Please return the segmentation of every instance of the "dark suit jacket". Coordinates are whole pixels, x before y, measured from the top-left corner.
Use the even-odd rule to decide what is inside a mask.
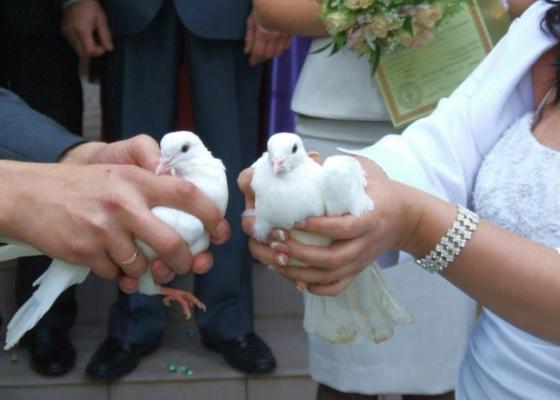
[[[203,38],[210,39],[239,40],[244,38],[246,27],[246,21],[252,6],[251,0],[173,0],[179,17],[186,28],[190,31]],[[108,17],[110,27],[114,35],[129,35],[138,33],[145,29],[154,18],[158,12],[165,0],[101,0]]]
[[[11,27],[21,32],[29,34],[52,35],[60,35],[61,15],[60,3],[56,0],[0,0],[0,13],[4,14],[7,21]]]
[[[0,158],[25,161],[46,162],[55,162],[69,148],[85,140],[70,133],[60,125],[49,118],[36,112],[28,106],[15,94],[0,87]]]

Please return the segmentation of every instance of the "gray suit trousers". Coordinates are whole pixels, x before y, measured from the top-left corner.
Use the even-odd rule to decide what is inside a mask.
[[[187,31],[182,25],[171,2],[166,2],[157,16],[144,31],[136,35],[115,37],[115,51],[108,57],[104,78],[104,96],[107,120],[113,138],[127,138],[141,132],[147,132],[158,140],[167,132],[176,129],[178,88],[178,70],[182,57],[188,63],[190,74],[190,93],[196,132],[216,156],[222,159],[227,169],[230,191],[227,219],[232,226],[233,235],[227,244],[211,249],[215,258],[214,267],[210,272],[195,278],[195,294],[209,307],[206,313],[194,313],[202,333],[210,340],[220,341],[239,337],[253,330],[251,271],[251,260],[247,247],[247,240],[240,227],[240,216],[245,203],[236,185],[236,178],[240,171],[255,159],[257,148],[257,127],[261,69],[249,66],[247,58],[243,51],[243,41],[203,39]],[[131,343],[156,343],[160,340],[167,314],[159,296],[125,295],[121,293],[111,312],[110,335]]]

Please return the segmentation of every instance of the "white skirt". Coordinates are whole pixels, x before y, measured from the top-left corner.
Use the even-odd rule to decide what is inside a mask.
[[[395,335],[387,341],[379,344],[336,345],[321,341],[318,337],[309,337],[309,369],[313,379],[340,391],[367,394],[395,393],[404,394],[440,394],[454,389],[460,363],[464,355],[468,334],[476,315],[476,303],[438,275],[428,273],[411,262],[382,271],[396,298],[414,315],[416,322],[409,326],[397,326]],[[370,145],[386,134],[396,132],[389,121],[354,121],[332,120],[298,115],[296,132],[302,136],[307,151],[319,151],[323,158],[336,153],[337,148],[357,149]]]

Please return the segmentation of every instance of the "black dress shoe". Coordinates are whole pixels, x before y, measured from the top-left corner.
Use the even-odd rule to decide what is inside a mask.
[[[35,328],[28,336],[30,363],[33,370],[42,375],[49,376],[55,376],[62,375],[72,370],[75,364],[76,358],[76,352],[71,342],[67,331],[44,328]]]
[[[276,361],[268,345],[255,333],[250,333],[239,339],[231,340],[220,342],[213,342],[206,340],[203,336],[202,342],[204,346],[211,350],[222,353],[227,363],[239,371],[252,374],[259,373],[268,373],[272,371],[276,368]]]
[[[138,365],[142,357],[156,349],[155,345],[150,346],[141,344],[125,344],[118,339],[113,337],[109,337],[99,347],[92,357],[86,369],[86,373],[91,379],[108,380],[112,380],[121,378],[134,370]]]

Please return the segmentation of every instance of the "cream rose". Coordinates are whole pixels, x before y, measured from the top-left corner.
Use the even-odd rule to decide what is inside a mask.
[[[351,13],[342,11],[336,11],[326,15],[324,21],[327,31],[332,35],[346,30],[354,25],[356,21],[354,17]]]
[[[424,27],[428,29],[432,29],[436,24],[438,22],[442,19],[443,15],[443,10],[440,4],[434,4],[433,5],[429,5],[418,7],[416,14],[414,18],[417,25]]]
[[[353,10],[362,9],[366,8],[370,6],[374,3],[374,0],[344,0],[344,3],[346,7]]]

